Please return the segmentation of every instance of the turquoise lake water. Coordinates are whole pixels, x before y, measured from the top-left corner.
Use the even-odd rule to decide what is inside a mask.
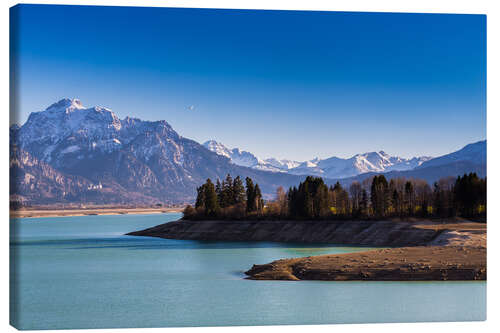
[[[17,219],[11,221],[11,324],[20,329],[44,329],[244,325],[354,323],[372,322],[453,321],[484,320],[486,316],[486,282],[381,282],[257,281],[245,280],[243,272],[255,264],[262,264],[278,259],[332,253],[352,252],[367,249],[317,244],[299,244],[185,241],[142,237],[122,236],[127,232],[142,229],[179,218],[181,214],[95,216]]]

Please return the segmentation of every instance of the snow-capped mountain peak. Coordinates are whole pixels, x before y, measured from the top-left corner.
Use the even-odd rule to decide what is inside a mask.
[[[204,146],[211,151],[216,153],[219,155],[224,156],[231,159],[231,150],[222,144],[214,140],[208,140],[202,145]]]
[[[90,108],[84,107],[80,100],[65,98],[53,104],[43,111],[35,112],[31,113],[27,121],[23,126],[21,130],[21,135],[25,136],[25,142],[30,143],[34,141],[56,141],[73,134],[84,134],[88,137],[98,137],[109,136],[111,131],[115,132],[121,130],[121,121],[110,109],[98,106]]]
[[[69,112],[76,110],[85,109],[85,107],[84,107],[79,99],[73,99],[65,98],[49,106],[45,111],[54,112],[60,111]]]
[[[246,151],[243,151],[238,148],[231,149],[225,146],[225,145],[214,140],[207,140],[203,145],[208,149],[222,156],[229,158],[231,162],[237,165],[248,167],[257,167],[261,161],[254,155]]]
[[[301,162],[290,160],[285,159],[281,160],[279,160],[275,158],[268,158],[262,161],[270,166],[281,170],[287,170],[292,169],[298,167],[301,163]]]
[[[139,158],[148,158],[162,150],[169,150],[168,154],[173,154],[178,163],[182,163],[182,154],[175,146],[170,147],[168,140],[178,138],[177,134],[166,121],[151,122],[129,117],[122,120],[109,108],[97,106],[86,108],[80,100],[65,98],[51,105],[43,111],[31,113],[27,121],[19,130],[17,135],[20,143],[20,148],[30,151],[36,157],[45,162],[49,162],[58,167],[64,164],[68,164],[70,160],[76,161],[85,159],[96,154],[109,153],[120,150],[124,146],[130,143],[141,135],[156,134],[149,137],[150,145],[146,145],[143,149],[132,151]]]

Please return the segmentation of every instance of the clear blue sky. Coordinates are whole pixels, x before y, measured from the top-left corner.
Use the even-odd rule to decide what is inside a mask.
[[[211,139],[252,152],[263,158],[271,156],[301,160],[333,156],[348,157],[360,152],[384,150],[389,153],[407,157],[418,155],[440,155],[460,148],[466,144],[486,138],[486,15],[388,14],[364,13],[219,10],[113,7],[21,5],[12,10],[14,51],[11,58],[16,69],[13,73],[19,104],[19,122],[23,123],[30,112],[42,110],[63,97],[80,98],[85,106],[108,106],[121,117],[131,116],[149,120],[165,119],[182,135],[200,142]]]

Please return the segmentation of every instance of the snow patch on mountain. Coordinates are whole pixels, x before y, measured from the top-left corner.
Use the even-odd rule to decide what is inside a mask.
[[[221,143],[214,140],[209,140],[204,143],[203,146],[219,155],[229,158],[231,162],[237,165],[256,168],[263,162],[256,157],[256,156],[246,151],[243,151],[238,148],[230,149]]]
[[[281,160],[279,160],[275,158],[269,158],[264,160],[265,163],[270,166],[276,168],[280,170],[287,170],[292,169],[298,167],[301,163],[297,161],[289,160],[285,159]]]
[[[77,151],[81,148],[75,145],[72,146],[70,146],[62,150],[61,153],[62,154],[72,153]]]

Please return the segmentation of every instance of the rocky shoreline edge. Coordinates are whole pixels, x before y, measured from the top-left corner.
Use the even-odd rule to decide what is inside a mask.
[[[371,281],[401,281],[472,280],[486,280],[486,263],[482,261],[485,256],[485,249],[444,246],[431,246],[429,247],[412,247],[376,250],[357,253],[316,256],[303,258],[278,260],[268,264],[260,265],[255,265],[246,273],[250,279],[261,280],[315,280],[338,281],[360,280]]]
[[[248,279],[261,280],[309,280],[342,281],[362,280],[373,281],[419,281],[442,280],[486,280],[486,224],[466,221],[450,222],[421,221],[417,222],[393,221],[186,221],[182,220],[167,223],[143,230],[129,233],[127,235],[210,241],[263,241],[286,242],[327,243],[339,245],[378,246],[390,248],[353,253],[276,260],[267,264],[255,265],[245,273]]]

